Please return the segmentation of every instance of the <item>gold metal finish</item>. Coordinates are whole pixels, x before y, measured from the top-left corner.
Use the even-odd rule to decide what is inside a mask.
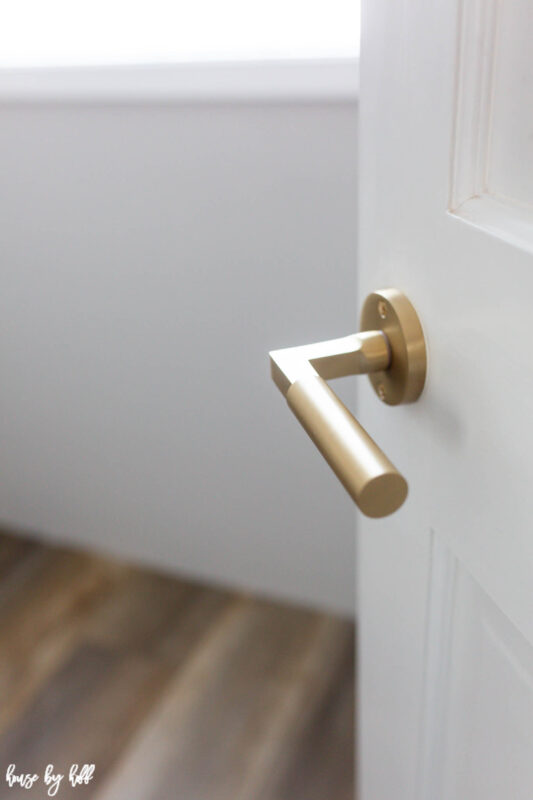
[[[417,313],[405,295],[396,289],[385,289],[374,292],[367,297],[363,306],[360,326],[362,331],[382,331],[389,342],[392,356],[390,364],[383,370],[373,370],[369,378],[376,392],[382,401],[390,405],[413,402],[417,400],[424,387],[426,371],[426,350],[423,332]]]
[[[392,513],[401,506],[407,496],[407,482],[327,384],[326,380],[356,374],[367,374],[380,398],[387,404],[413,402],[419,397],[424,385],[426,366],[426,352],[423,334],[415,309],[402,293],[391,288],[372,293],[366,300],[363,308],[361,332],[344,338],[270,352],[272,378],[287,400],[289,406],[362,512],[371,517],[381,517]]]

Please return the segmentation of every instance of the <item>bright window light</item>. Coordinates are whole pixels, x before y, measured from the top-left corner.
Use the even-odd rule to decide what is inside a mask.
[[[0,20],[0,67],[65,66],[188,62],[196,61],[345,58],[357,57],[359,48],[359,0],[206,0],[85,0],[2,0]]]

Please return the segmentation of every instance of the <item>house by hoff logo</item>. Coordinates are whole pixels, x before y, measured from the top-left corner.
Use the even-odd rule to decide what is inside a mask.
[[[37,784],[41,776],[35,773],[17,773],[17,769],[15,764],[10,764],[6,772],[6,781],[10,787],[16,786],[30,790]],[[95,768],[95,764],[87,764],[80,766],[74,763],[70,768],[68,775],[68,780],[71,786],[75,787],[89,784],[94,776]],[[64,773],[54,772],[54,764],[49,764],[46,768],[43,777],[43,784],[48,787],[48,796],[52,797],[56,796],[65,777]]]

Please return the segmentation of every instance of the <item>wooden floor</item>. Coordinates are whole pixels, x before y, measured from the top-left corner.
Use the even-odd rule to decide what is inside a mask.
[[[353,800],[353,625],[340,619],[176,579],[0,534],[0,797],[10,800],[47,798],[42,776],[48,763],[65,775],[56,797],[98,800]],[[96,764],[94,778],[88,786],[70,788],[67,777],[71,764]],[[6,786],[5,775],[9,764],[15,764],[17,773],[38,773],[41,777],[32,790]]]

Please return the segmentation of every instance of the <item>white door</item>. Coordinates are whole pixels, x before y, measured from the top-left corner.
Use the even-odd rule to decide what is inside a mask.
[[[524,0],[367,0],[363,13],[361,88],[360,298],[376,288],[394,286],[407,294],[421,317],[429,352],[427,385],[418,403],[393,408],[379,404],[372,389],[360,381],[360,420],[410,482],[409,498],[396,514],[382,520],[358,519],[359,655],[359,775],[361,800],[529,800],[533,797],[533,281],[533,2]]]

